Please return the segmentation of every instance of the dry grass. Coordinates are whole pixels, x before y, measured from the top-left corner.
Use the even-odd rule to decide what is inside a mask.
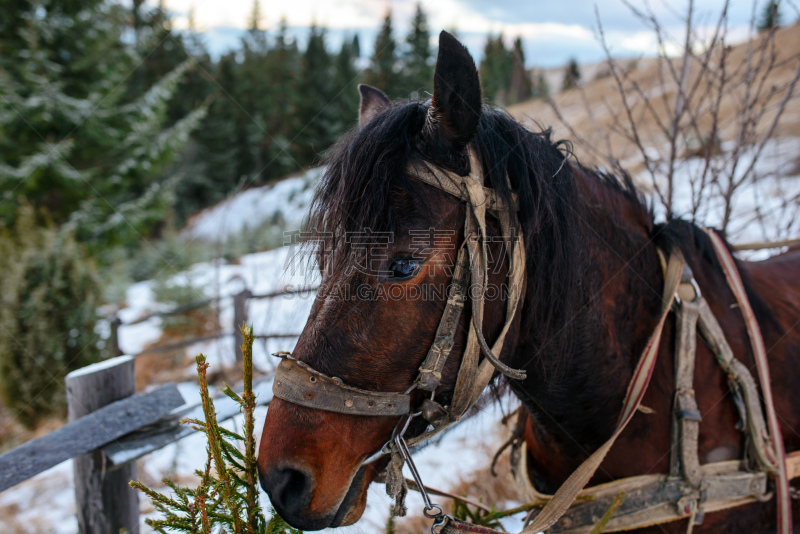
[[[637,149],[624,136],[614,132],[614,123],[625,113],[617,84],[612,76],[588,81],[583,87],[554,95],[553,100],[563,116],[563,123],[549,104],[541,100],[528,101],[508,108],[509,113],[532,129],[553,126],[555,139],[570,138],[573,142],[582,162],[593,165],[607,164],[604,157],[609,151],[632,172],[639,170],[641,159]],[[636,83],[653,104],[655,112],[663,122],[669,122],[669,111],[663,104],[675,102],[676,86],[660,79],[658,62],[667,60],[647,59],[638,62],[637,68],[629,73],[631,83]],[[792,79],[797,61],[783,61],[800,52],[800,25],[781,28],[776,35],[777,59],[784,62],[770,73],[769,84],[778,87],[786,85]],[[652,146],[661,146],[664,142],[663,134],[649,111],[645,110],[640,98],[633,94],[627,97],[634,102],[633,110],[637,128],[644,144]],[[800,137],[800,99],[796,95],[787,105],[774,133],[774,137]],[[741,95],[734,91],[722,100],[721,115],[725,120],[718,133],[722,141],[730,140],[737,130],[738,107]],[[743,43],[729,49],[728,65],[737,65],[745,61],[748,43]],[[762,136],[775,114],[775,109],[767,112],[757,131]],[[710,131],[710,118],[699,117],[700,130]],[[583,139],[577,139],[571,134],[567,124],[575,125]],[[679,68],[680,59],[672,59],[675,69]],[[692,70],[695,77],[699,67],[695,63]]]
[[[135,368],[136,380],[136,388],[139,392],[149,385],[163,384],[167,382],[192,380],[195,376],[194,367],[194,357],[187,354],[184,348],[168,352],[160,352],[146,353],[138,356]],[[217,313],[215,307],[207,307],[189,312],[180,316],[180,320],[169,321],[165,326],[159,339],[145,347],[145,349],[182,341],[195,337],[201,337],[215,334],[220,330]],[[241,370],[238,370],[238,376],[241,376]]]

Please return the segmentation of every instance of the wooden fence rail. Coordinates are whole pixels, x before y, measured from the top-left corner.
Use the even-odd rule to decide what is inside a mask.
[[[238,362],[240,357],[239,348],[242,342],[239,326],[248,321],[247,302],[254,299],[266,299],[294,295],[305,294],[317,291],[319,285],[297,287],[287,286],[279,290],[258,294],[252,293],[248,288],[236,294],[211,298],[182,305],[170,310],[153,312],[124,323],[116,314],[110,320],[111,333],[109,343],[113,355],[117,356],[123,353],[119,343],[119,327],[130,326],[145,322],[155,317],[165,317],[184,314],[208,306],[212,305],[225,299],[232,298],[234,302],[234,310],[233,331],[190,338],[167,344],[147,348],[133,356],[162,352],[168,352],[181,349],[196,343],[218,339],[232,335],[234,339],[234,352]],[[299,334],[277,334],[255,335],[259,339],[275,339],[299,337]]]
[[[185,403],[175,384],[164,385],[144,393],[134,394],[135,357],[121,356],[74,371],[67,376],[69,423],[61,428],[0,455],[0,492],[7,489],[66,460],[73,459],[74,489],[80,534],[104,534],[123,531],[133,534],[139,533],[138,495],[127,483],[137,477],[135,460],[196,432],[192,426],[178,424],[181,418],[203,418],[202,405],[198,402]],[[218,422],[227,421],[240,413],[239,405],[222,393],[214,398]],[[268,405],[272,398],[271,388],[272,376],[265,376],[253,384],[258,405]],[[242,392],[241,384],[234,390]]]

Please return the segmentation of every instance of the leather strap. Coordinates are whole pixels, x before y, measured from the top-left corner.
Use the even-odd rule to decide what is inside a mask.
[[[451,403],[447,411],[447,416],[436,422],[431,430],[408,440],[408,445],[412,446],[428,439],[441,432],[459,420],[475,403],[492,378],[496,369],[514,378],[524,377],[524,372],[509,368],[495,356],[502,353],[506,337],[517,314],[525,286],[525,248],[517,216],[513,211],[498,211],[498,216],[505,241],[505,248],[509,261],[509,293],[506,302],[506,316],[503,328],[491,348],[486,342],[481,331],[483,317],[484,297],[487,285],[488,252],[486,246],[486,210],[489,202],[486,196],[480,164],[474,151],[470,148],[470,163],[472,172],[468,178],[461,178],[467,199],[465,228],[466,246],[470,255],[472,294],[475,298],[472,303],[473,315],[469,328],[469,332]],[[439,175],[450,179],[441,183],[456,183],[456,175],[439,169]],[[487,357],[480,361],[481,350]],[[429,184],[439,188],[439,182]]]
[[[468,296],[470,271],[469,266],[469,255],[466,246],[461,246],[457,256],[451,284],[449,289],[447,303],[438,327],[434,341],[425,359],[419,369],[419,374],[416,381],[417,388],[428,391],[434,391],[438,386],[442,376],[442,371],[453,346],[460,318]]]
[[[483,189],[486,200],[485,209],[495,211],[519,211],[519,204],[517,195],[512,192],[512,205],[508,206],[494,190],[483,186],[482,173],[476,173],[476,168],[472,166],[470,176],[464,177],[418,160],[410,165],[407,172],[411,176],[423,182],[438,188],[466,202],[471,200],[470,196],[464,191],[463,184],[467,182],[476,182],[475,174],[479,174],[481,178],[479,184]],[[474,151],[470,147],[470,152]]]
[[[405,394],[369,391],[344,385],[340,379],[330,377],[313,369],[304,363],[284,355],[282,360],[278,366],[273,384],[273,392],[276,397],[302,406],[353,415],[384,416],[401,416],[410,413],[410,396]]]
[[[796,451],[791,453],[787,454],[786,462],[787,466],[787,476],[789,480],[796,478],[800,478],[800,451]]]
[[[705,230],[711,239],[729,285],[738,303],[743,315],[754,355],[762,392],[777,473],[776,480],[778,524],[777,533],[782,534],[792,534],[790,491],[786,462],[786,456],[779,424],[773,400],[768,361],[765,347],[759,327],[734,260],[724,243],[714,230]]]
[[[699,307],[697,303],[682,299],[677,317],[676,339],[675,378],[675,404],[673,412],[676,419],[677,437],[680,442],[677,448],[680,453],[679,471],[692,487],[699,488],[702,479],[698,455],[699,426],[701,418],[695,398],[693,383],[695,364],[697,322],[699,314]]]
[[[548,534],[560,533],[587,534],[610,507],[615,497],[624,492],[626,496],[624,502],[614,513],[602,532],[619,532],[689,518],[696,514],[701,506],[706,514],[768,499],[772,495],[769,489],[766,472],[747,472],[741,470],[741,462],[736,460],[700,465],[703,487],[699,490],[688,486],[683,478],[659,474],[633,476],[586,488],[579,495],[577,500],[559,520],[547,530]],[[520,498],[523,502],[546,503],[552,496],[538,493],[527,478],[527,448],[524,442],[512,451],[512,472],[520,488]]]
[[[439,532],[439,534],[504,534],[503,532],[487,527],[466,522],[447,516],[446,521]]]
[[[735,358],[720,326],[705,300],[701,299],[698,303],[699,315],[698,327],[703,337],[714,353],[717,362],[728,377],[729,387],[740,411],[740,416],[747,432],[754,459],[762,469],[775,473],[774,454],[767,430],[757,386],[755,381],[748,369],[743,363]]]
[[[608,441],[596,451],[575,470],[532,522],[520,534],[532,534],[544,531],[554,525],[568,510],[578,495],[591,478],[616,440],[635,414],[647,388],[654,369],[664,322],[669,312],[681,279],[684,262],[679,252],[673,251],[667,263],[662,300],[662,310],[659,320],[635,369],[624,400],[623,407],[616,429]]]

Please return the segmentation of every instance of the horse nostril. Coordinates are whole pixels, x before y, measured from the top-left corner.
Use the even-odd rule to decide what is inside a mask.
[[[300,470],[287,467],[272,470],[262,481],[262,485],[269,495],[272,503],[281,514],[294,515],[305,509],[311,496],[312,484],[312,479]]]

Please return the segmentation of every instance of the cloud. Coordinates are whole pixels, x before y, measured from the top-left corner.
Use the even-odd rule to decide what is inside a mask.
[[[482,56],[487,34],[503,33],[509,44],[516,37],[522,37],[528,66],[548,67],[562,65],[573,56],[580,62],[594,62],[603,59],[603,53],[596,37],[595,1],[571,0],[567,8],[563,2],[535,2],[527,0],[422,0],[421,4],[427,15],[433,41],[439,29],[455,30],[478,62]],[[416,7],[415,0],[261,0],[262,21],[267,30],[275,29],[282,17],[286,18],[292,33],[303,46],[311,21],[328,29],[330,51],[337,51],[343,39],[358,33],[364,54],[369,54],[385,13],[391,8],[396,38],[401,40],[407,32]],[[208,46],[215,55],[237,46],[242,30],[246,29],[252,4],[243,0],[166,0],[167,7],[175,16],[174,26],[178,29],[186,28],[189,12],[193,10],[197,29],[204,32]],[[606,0],[597,7],[612,54],[622,56],[655,55],[659,47],[650,29],[620,0]],[[687,6],[667,0],[649,0],[649,4],[673,42],[666,47],[672,52],[679,50],[684,23],[681,17]],[[732,0],[729,10],[729,21],[734,34],[743,38],[752,7],[749,0]],[[714,26],[724,0],[695,0],[695,23],[702,27]],[[633,0],[635,4],[645,10],[645,2]]]
[[[490,4],[482,0],[459,0],[465,7],[482,13],[487,17],[500,23],[515,25],[521,22],[536,23],[554,23],[571,26],[576,25],[591,29],[597,26],[596,8],[603,26],[608,30],[626,32],[636,31],[643,26],[631,9],[620,0],[608,0],[601,2],[594,0],[570,0],[568,7],[563,2],[536,2],[521,0],[493,0]],[[689,2],[675,2],[671,0],[651,0],[647,2],[633,0],[631,4],[643,11],[647,11],[649,7],[659,20],[669,26],[681,23]],[[724,4],[724,0],[695,0],[695,20],[704,21],[718,17]],[[731,24],[744,24],[748,23],[753,3],[747,0],[741,1],[733,0],[728,9]]]

